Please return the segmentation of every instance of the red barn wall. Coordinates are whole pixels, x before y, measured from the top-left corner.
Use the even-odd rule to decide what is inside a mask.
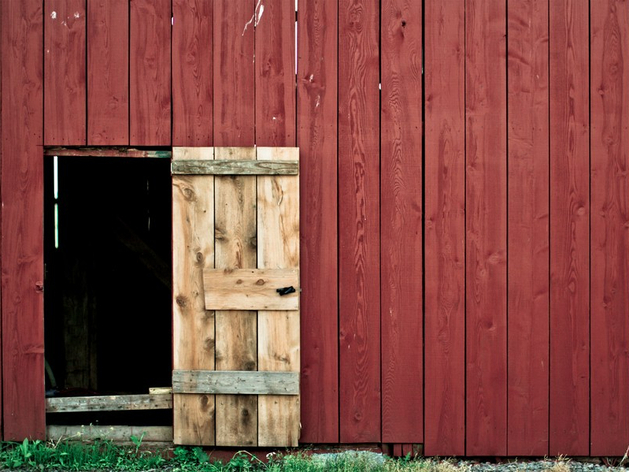
[[[293,0],[10,0],[2,3],[2,215],[2,427],[5,440],[44,436],[42,191],[44,146],[300,146],[302,164],[302,443],[423,443],[428,455],[623,455],[629,440],[629,301],[628,70],[629,3],[624,1],[538,0],[509,1],[487,0],[301,0],[297,16]]]

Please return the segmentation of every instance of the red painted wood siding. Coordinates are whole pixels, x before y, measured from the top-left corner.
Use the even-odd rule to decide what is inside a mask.
[[[405,454],[421,442],[427,455],[624,455],[629,438],[629,298],[625,289],[629,275],[627,155],[629,151],[628,96],[629,7],[625,1],[527,0],[506,3],[500,0],[301,0],[296,14],[294,0],[28,0],[1,3],[2,173],[1,255],[2,273],[2,426],[5,440],[44,436],[42,201],[43,145],[228,146],[299,146],[301,150],[302,362],[302,443],[383,443],[396,454]]]
[[[422,209],[422,107],[417,105],[422,104],[422,2],[417,0],[386,0],[381,3],[381,60],[382,68],[380,172],[381,214],[380,246],[381,283],[381,353],[382,442],[423,443],[423,433],[423,408],[409,408],[408,398],[418,405],[423,405],[423,384],[417,380],[423,378],[423,361],[421,343],[423,338]]]
[[[47,144],[56,145],[86,144],[86,37],[86,0],[46,0],[44,16],[45,27],[44,48],[44,89],[52,92],[44,95],[44,139]]]
[[[172,70],[173,146],[210,146],[213,141],[213,98],[212,94],[213,80],[213,50],[211,46],[213,39],[213,0],[172,0],[173,15],[172,36]]]
[[[466,113],[466,455],[506,455],[507,399],[506,391],[507,381],[507,311],[506,268],[507,258],[506,209],[507,205],[506,104],[506,47],[505,2],[497,0],[485,1],[468,1],[466,5],[466,89],[465,93]]]
[[[425,303],[424,320],[425,326],[424,377],[425,399],[425,453],[431,455],[465,455],[465,207],[465,33],[464,0],[446,2],[425,2],[425,9],[425,197],[424,204],[425,224],[424,254],[425,266]]]
[[[129,145],[129,0],[92,0],[87,3],[87,48],[88,52],[87,63],[87,109],[88,145]],[[48,93],[60,92],[52,90]]]
[[[548,7],[548,1],[530,0],[508,3],[508,206],[508,454],[520,456],[544,456],[548,450],[549,392],[549,176]]]
[[[301,201],[300,210],[302,304],[301,309],[301,411],[302,431],[300,440],[306,443],[335,443],[339,441],[339,367],[338,336],[338,251],[337,198],[338,92],[337,67],[328,66],[328,60],[335,65],[338,60],[338,35],[337,0],[325,0],[318,2],[299,2],[297,93],[297,144],[300,148]]]
[[[41,1],[26,0],[18,2],[3,2],[1,7],[2,87],[2,173],[1,188],[2,210],[2,346],[3,436],[5,440],[20,440],[27,437],[44,439],[45,435],[43,313],[43,153],[41,145],[43,141],[43,5]]]
[[[584,2],[568,0],[550,1],[550,270],[551,274],[550,315],[550,454],[589,455],[590,406],[589,355],[589,283],[589,200],[589,145],[588,16],[588,5]]]
[[[591,135],[591,239],[590,250],[591,272],[591,405],[596,406],[591,408],[591,455],[615,455],[629,444],[629,320],[627,309],[629,302],[629,243],[627,231],[629,220],[629,185],[627,172],[629,153],[629,59],[625,56],[629,50],[629,3],[611,0],[591,7],[590,39],[591,51],[590,115]]]
[[[339,0],[339,101],[338,123],[339,129],[338,157],[339,215],[339,280],[340,442],[381,442],[380,303],[380,267],[379,148],[379,2],[374,0]]]

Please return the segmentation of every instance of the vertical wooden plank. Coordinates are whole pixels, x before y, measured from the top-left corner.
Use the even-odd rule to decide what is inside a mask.
[[[301,1],[299,5],[298,39],[297,114],[298,130],[297,140],[301,156],[300,176],[301,184],[300,208],[301,232],[301,282],[303,290],[301,296],[301,414],[302,422],[301,441],[307,443],[333,443],[339,441],[338,310],[337,191],[337,97],[338,37],[337,0],[323,0],[318,2]]]
[[[39,0],[26,0],[17,2],[2,2],[1,35],[2,63],[1,123],[2,135],[2,180],[1,184],[2,216],[2,297],[3,423],[5,440],[21,440],[25,438],[45,438],[44,348],[43,317],[43,162],[41,144],[43,140],[43,3]]]
[[[255,268],[257,263],[256,208],[256,176],[216,176],[215,181],[215,262],[216,268]],[[257,370],[257,345],[256,340],[258,335],[257,314],[251,311],[216,311],[216,370]],[[217,445],[230,446],[248,446],[257,445],[258,422],[257,397],[253,395],[217,395],[216,400],[216,433]],[[215,148],[215,159],[244,159],[255,160],[255,148]]]
[[[295,146],[295,11],[294,2],[283,0],[267,0],[257,4],[255,24],[255,54],[256,140],[258,160],[290,159],[295,160],[299,158],[298,149],[282,150],[264,146]],[[299,195],[299,179],[294,177],[258,177],[258,267],[283,268],[299,267],[299,199],[283,201],[283,195]],[[299,312],[275,312],[259,311],[258,316],[258,366],[259,370],[299,371]],[[259,446],[297,446],[299,437],[299,398],[262,395],[258,397]],[[286,229],[287,233],[277,233],[280,228]],[[278,340],[283,340],[285,344],[277,344]]]
[[[130,144],[147,146],[170,145],[171,139],[171,0],[130,0],[130,125]]]
[[[216,1],[213,6],[213,32],[214,142],[216,146],[253,146],[255,137],[254,124],[254,23],[254,0]],[[231,177],[216,178],[216,194],[227,201],[247,196],[248,200],[240,209],[226,209],[221,225],[217,222],[217,228],[226,231],[231,212],[240,212],[238,219],[230,222],[229,234],[219,235],[221,249],[217,248],[217,267],[232,267],[237,268],[256,267],[256,221],[255,178]],[[231,368],[257,370],[256,338],[257,334],[257,317],[255,312],[217,312],[217,333],[229,329],[227,316],[233,319],[234,330],[224,342],[224,346],[217,346],[217,369],[227,370]],[[224,437],[225,442],[233,440],[235,444],[257,445],[257,396],[219,396],[217,400],[217,438]],[[230,150],[217,150],[216,159],[230,159]],[[240,158],[255,159],[255,148],[250,148],[242,154]],[[220,352],[227,349],[224,357]],[[221,204],[217,199],[217,210]],[[240,249],[235,245],[242,244]]]
[[[172,69],[173,145],[204,146],[212,144],[212,20],[213,1],[209,0],[173,0],[172,57]]]
[[[257,180],[258,192],[258,268],[299,268],[299,176],[259,176]],[[300,311],[258,311],[258,368],[262,371],[285,371],[300,372]],[[259,395],[258,400],[259,446],[298,446],[300,424],[299,409],[299,396],[287,396]],[[299,160],[299,150],[295,148],[283,148],[257,147],[257,160]]]
[[[425,423],[424,442],[426,455],[465,455],[465,121],[465,96],[464,53],[465,35],[464,0],[444,2],[425,1],[425,214],[425,367]]]
[[[45,92],[44,121],[44,144],[49,145],[86,145],[86,9],[85,0],[46,0],[44,16],[45,26],[44,51],[44,88]]]
[[[550,1],[550,161],[550,236],[551,298],[550,333],[550,454],[589,455],[589,450],[589,223],[589,108],[588,3],[572,0]]]
[[[506,205],[506,15],[505,2],[500,0],[485,1],[471,0],[466,3],[466,231],[466,286],[467,330],[466,334],[467,376],[466,455],[505,455],[507,443],[507,422],[506,294]]]
[[[88,131],[88,145],[129,145],[129,95],[128,90],[129,66],[129,0],[90,0],[87,5],[87,33],[88,37],[87,80],[88,97],[87,101],[88,113],[87,123]]]
[[[548,0],[528,0],[508,3],[508,195],[508,403],[508,455],[548,456],[549,328],[549,147],[548,49]]]
[[[296,118],[295,101],[295,13],[294,2],[283,0],[266,0],[259,3],[256,11],[257,23],[255,30],[255,58],[256,142],[257,146],[295,146],[295,122]]]
[[[236,0],[214,2],[213,30],[214,34],[213,47],[214,106],[214,146],[253,146],[255,142],[254,121],[255,117],[254,78],[254,25],[255,17],[253,0]]]
[[[339,210],[340,382],[340,442],[381,442],[380,377],[380,351],[379,202],[379,2],[375,0],[340,0],[339,5],[339,77],[344,78],[339,83]]]
[[[418,405],[423,405],[423,345],[417,341],[423,339],[422,239],[422,106],[422,34],[422,2],[418,0],[384,0],[381,6],[382,95],[381,108],[381,257],[382,421],[382,442],[423,443],[423,408],[408,408],[409,399]]]
[[[627,233],[629,222],[628,196],[629,188],[627,173],[629,149],[629,59],[625,57],[629,44],[629,3],[615,0],[590,5],[591,59],[591,193],[592,210],[591,233],[591,349],[591,456],[622,456],[629,444],[629,360],[626,354],[629,350],[629,293],[627,289],[629,282],[629,243]]]
[[[215,366],[215,339],[214,312],[205,310],[202,269],[214,267],[214,176],[192,176],[174,175],[172,179],[173,229],[173,369],[192,370],[213,370]],[[215,445],[215,398],[211,395],[191,395],[175,394],[173,398],[174,434],[174,444]],[[173,148],[173,159],[213,159],[213,148]]]

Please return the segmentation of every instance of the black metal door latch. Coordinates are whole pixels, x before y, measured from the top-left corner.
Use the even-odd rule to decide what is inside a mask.
[[[293,286],[288,286],[290,287],[285,287],[276,289],[280,296],[288,295],[289,294],[297,292]]]

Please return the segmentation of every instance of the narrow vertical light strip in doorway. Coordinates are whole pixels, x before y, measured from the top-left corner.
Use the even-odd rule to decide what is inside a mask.
[[[53,156],[53,167],[54,181],[53,185],[54,191],[54,235],[55,249],[59,249],[59,219],[58,196],[59,192],[58,177],[58,156]]]

